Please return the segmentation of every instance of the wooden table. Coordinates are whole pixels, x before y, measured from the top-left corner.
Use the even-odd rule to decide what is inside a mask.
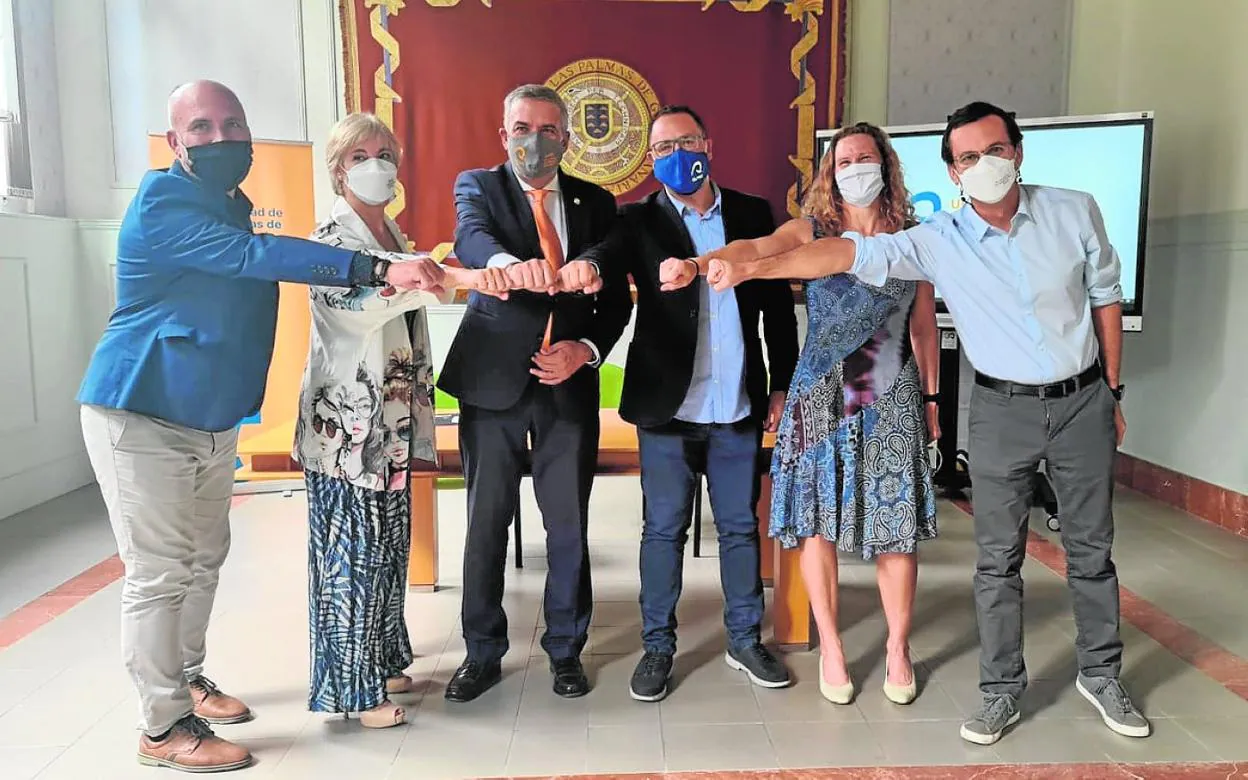
[[[436,430],[436,444],[439,460],[438,468],[418,470],[415,462],[412,474],[411,550],[408,577],[410,587],[433,590],[438,586],[437,503],[437,480],[442,478],[463,476],[457,425],[439,425]],[[813,636],[809,602],[799,573],[797,550],[785,551],[767,535],[771,495],[769,474],[764,472],[757,511],[760,530],[761,576],[773,586],[773,622],[776,644],[809,647]],[[296,465],[288,458],[294,433],[292,423],[251,438],[239,446],[239,453],[246,463],[239,479],[301,478]],[[600,436],[597,475],[640,475],[639,447],[635,427],[623,420],[615,409],[600,410]],[[763,444],[764,453],[769,459],[775,435],[766,434]]]

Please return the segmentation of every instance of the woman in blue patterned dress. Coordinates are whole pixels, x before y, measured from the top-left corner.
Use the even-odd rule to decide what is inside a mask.
[[[891,280],[882,288],[871,287],[845,274],[811,281],[806,286],[808,333],[786,403],[773,456],[770,534],[788,548],[801,545],[800,562],[822,648],[820,688],[824,696],[838,705],[851,702],[854,692],[837,627],[837,548],[876,560],[878,586],[889,631],[884,692],[894,703],[909,704],[917,694],[908,643],[917,574],[917,544],[936,535],[936,511],[926,444],[939,436],[935,400],[938,383],[938,349],[933,288],[929,284]],[[915,221],[899,161],[884,131],[862,122],[837,133],[803,205],[806,218],[789,221],[768,238],[731,244],[714,256],[730,263],[778,255],[821,237],[854,231],[867,235],[900,230]]]
[[[358,713],[363,726],[380,729],[404,723],[405,711],[388,697],[411,690],[413,683],[404,673],[413,658],[403,614],[410,535],[409,460],[435,461],[432,360],[424,306],[448,299],[433,292],[379,288],[336,289],[312,286],[310,349],[303,384],[293,452],[304,470],[309,510],[309,608],[311,659],[310,709],[317,712]],[[336,200],[330,216],[312,236],[314,240],[356,250],[407,253],[407,240],[383,210],[394,194],[400,146],[391,131],[372,114],[352,114],[332,130],[326,149]],[[432,269],[447,287],[474,283],[481,271]],[[394,260],[431,264],[430,259],[405,256]]]

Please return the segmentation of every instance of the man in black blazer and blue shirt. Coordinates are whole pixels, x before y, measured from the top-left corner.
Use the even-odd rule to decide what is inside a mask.
[[[681,290],[666,284],[698,273],[689,258],[709,253],[730,241],[769,235],[776,227],[767,201],[718,186],[709,178],[712,145],[701,118],[687,106],[669,106],[658,111],[650,131],[650,149],[656,177],[665,187],[640,202],[624,207],[610,241],[584,255],[598,263],[607,279],[631,274],[637,289],[638,314],[625,372],[620,414],[638,427],[645,510],[640,561],[644,655],[634,673],[629,687],[633,699],[656,702],[666,696],[676,648],[676,609],[682,586],[682,570],[697,475],[706,474],[717,531],[728,645],[725,661],[760,686],[774,688],[789,685],[788,669],[761,644],[760,627],[764,612],[756,506],[759,494],[758,456],[763,431],[776,429],[799,352],[793,297],[785,281],[744,284],[726,296],[713,291],[700,278]],[[770,366],[765,364],[759,333],[761,315]]]
[[[582,696],[590,689],[578,656],[585,645],[592,607],[590,564],[586,538],[590,489],[596,467],[599,436],[597,368],[619,338],[630,316],[631,300],[626,282],[602,285],[594,265],[577,259],[583,251],[608,237],[616,217],[614,197],[604,189],[558,171],[568,140],[568,112],[558,93],[541,85],[517,87],[504,101],[504,126],[499,133],[510,162],[491,169],[463,172],[454,185],[457,219],[454,254],[466,267],[499,269],[513,289],[505,299],[473,293],[444,365],[438,385],[461,402],[459,431],[468,499],[468,525],[464,559],[462,621],[468,656],[446,688],[447,700],[472,701],[501,679],[501,659],[508,649],[507,620],[502,604],[508,535],[532,441],[531,469],[547,535],[548,570],[544,601],[546,630],[541,643],[551,660],[555,692],[564,697]],[[564,293],[559,290],[582,290],[596,294]]]

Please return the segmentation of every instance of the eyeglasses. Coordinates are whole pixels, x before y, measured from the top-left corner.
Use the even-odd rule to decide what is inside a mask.
[[[705,137],[701,135],[685,135],[673,140],[667,140],[658,142],[651,145],[650,149],[656,157],[664,157],[673,153],[678,146],[685,151],[697,151],[705,141]]]
[[[984,155],[1002,158],[1006,158],[1010,156],[1013,150],[1013,145],[1008,143],[1000,142],[991,146],[982,152],[965,152],[955,158],[955,165],[961,170],[965,170],[977,164]]]

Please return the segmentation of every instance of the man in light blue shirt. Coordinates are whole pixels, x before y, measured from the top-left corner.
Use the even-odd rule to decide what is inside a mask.
[[[1120,684],[1122,646],[1119,631],[1118,579],[1112,559],[1114,455],[1125,431],[1119,377],[1122,346],[1120,268],[1094,199],[1086,193],[1021,184],[1022,133],[1012,114],[980,101],[961,108],[948,119],[941,154],[969,206],[936,216],[902,233],[824,239],[800,247],[782,235],[727,248],[708,262],[708,281],[719,290],[756,278],[815,278],[848,271],[870,284],[882,284],[889,277],[933,281],[945,301],[976,373],[970,413],[970,459],[978,556],[974,584],[981,648],[981,709],[961,727],[964,740],[991,745],[1020,717],[1019,701],[1027,682],[1022,649],[1022,567],[1032,495],[1032,476],[1043,459],[1062,511],[1062,531],[1077,628],[1078,689],[1113,731],[1131,737],[1147,737],[1151,727]]]

